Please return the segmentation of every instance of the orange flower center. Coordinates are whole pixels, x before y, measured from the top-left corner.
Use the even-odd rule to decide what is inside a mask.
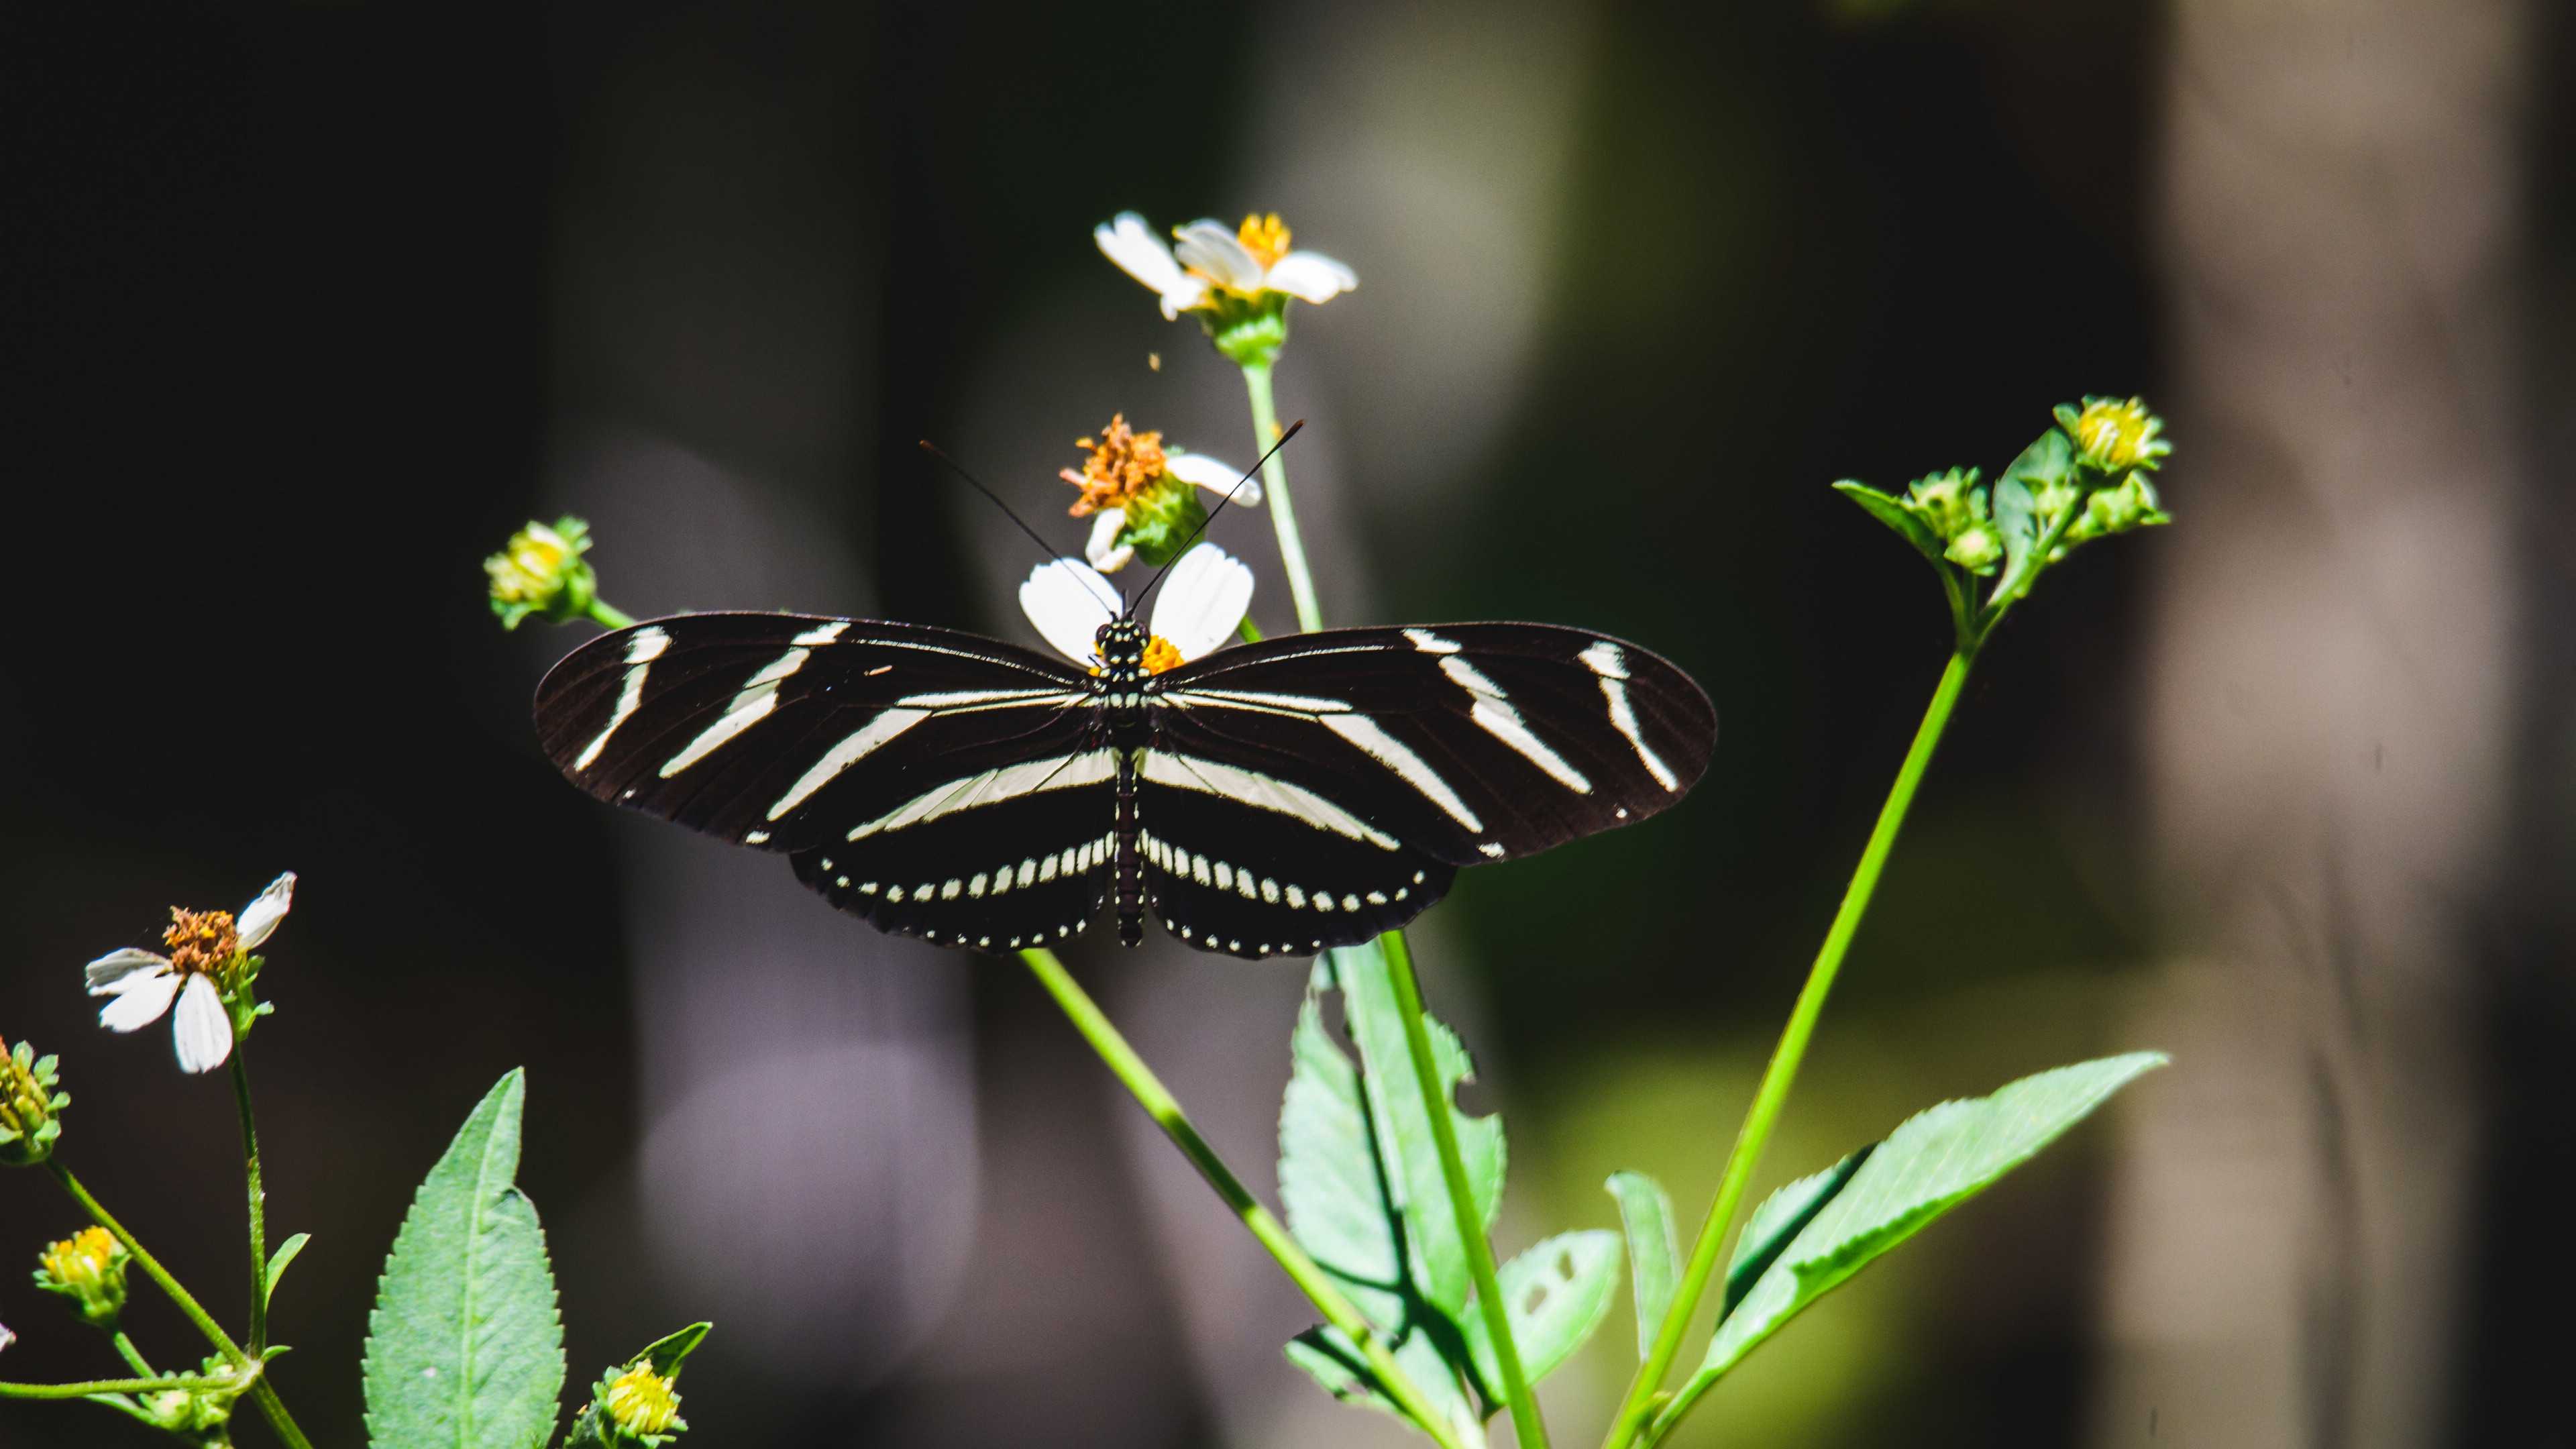
[[[1276,212],[1265,215],[1247,215],[1238,230],[1238,240],[1258,261],[1265,271],[1274,265],[1289,252],[1291,245],[1291,232]]]
[[[1177,667],[1186,662],[1175,646],[1162,636],[1156,635],[1150,639],[1142,659],[1143,666],[1149,674],[1158,674]]]
[[[1078,438],[1075,445],[1087,454],[1082,470],[1062,469],[1059,477],[1083,491],[1068,513],[1079,518],[1102,509],[1123,507],[1162,478],[1168,470],[1160,432],[1134,433],[1119,413],[1098,439]]]
[[[173,924],[165,930],[164,941],[171,950],[171,962],[181,972],[215,976],[238,956],[240,948],[233,915],[225,911],[192,912],[172,906]]]

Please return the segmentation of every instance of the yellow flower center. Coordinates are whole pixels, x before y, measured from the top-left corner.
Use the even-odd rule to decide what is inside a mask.
[[[1276,212],[1265,215],[1247,215],[1238,230],[1238,239],[1266,271],[1288,253],[1291,247],[1291,232]]]
[[[657,1374],[646,1364],[637,1364],[611,1383],[604,1398],[604,1409],[620,1428],[633,1435],[659,1434],[668,1430],[677,1418],[679,1399],[672,1381]]]
[[[2143,448],[2152,419],[2141,400],[2133,398],[2125,402],[2105,400],[2092,403],[2083,410],[2072,431],[2075,443],[2084,454],[2106,470],[2113,471],[2135,466],[2144,460]]]
[[[175,906],[171,908],[173,923],[164,933],[164,942],[171,948],[173,965],[181,972],[216,976],[233,962],[240,950],[233,914],[225,911],[191,912]]]
[[[93,1294],[102,1290],[113,1267],[118,1244],[103,1227],[91,1226],[67,1239],[52,1243],[40,1255],[40,1266],[57,1281]]]
[[[1062,469],[1059,477],[1083,490],[1081,496],[1068,511],[1079,518],[1103,509],[1123,507],[1156,483],[1169,471],[1159,432],[1134,433],[1119,413],[1098,439],[1078,438],[1075,445],[1087,454],[1082,470]]]
[[[576,556],[576,549],[553,528],[533,522],[510,539],[504,551],[485,560],[492,598],[506,604],[544,604],[559,586],[562,571]]]
[[[1158,674],[1177,667],[1186,661],[1176,647],[1161,635],[1153,635],[1149,641],[1142,658],[1143,667],[1150,674]]]

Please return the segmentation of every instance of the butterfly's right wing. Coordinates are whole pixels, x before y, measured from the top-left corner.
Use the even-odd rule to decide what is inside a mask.
[[[644,623],[594,639],[557,664],[539,687],[535,716],[543,748],[570,780],[595,796],[743,845],[793,854],[798,876],[837,906],[890,932],[991,949],[1063,938],[1096,914],[1107,892],[1107,838],[1114,829],[1114,768],[1107,752],[1088,746],[1091,688],[1086,675],[1047,656],[959,632],[886,622],[771,614],[688,615]]]

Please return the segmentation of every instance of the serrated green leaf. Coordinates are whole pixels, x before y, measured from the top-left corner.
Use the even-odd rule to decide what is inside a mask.
[[[1398,1213],[1384,1180],[1357,1071],[1323,1024],[1320,992],[1330,986],[1329,967],[1318,962],[1292,1038],[1292,1076],[1283,1099],[1280,1123],[1279,1193],[1290,1232],[1324,1269],[1333,1274],[1365,1317],[1391,1334],[1400,1331],[1409,1318],[1408,1268]]]
[[[1946,545],[1929,526],[1899,499],[1856,481],[1845,480],[1834,483],[1832,487],[1854,501],[1873,517],[1905,539],[1937,567],[1944,563]]]
[[[1637,1171],[1615,1172],[1604,1185],[1620,1208],[1630,1265],[1640,1360],[1651,1354],[1653,1342],[1678,1286],[1679,1262],[1674,1219],[1669,1196],[1655,1179]]]
[[[1374,1372],[1349,1338],[1333,1327],[1320,1325],[1296,1336],[1284,1347],[1285,1356],[1338,1400],[1378,1410],[1411,1424],[1411,1419],[1384,1390]],[[1456,1370],[1425,1335],[1416,1335],[1393,1350],[1398,1365],[1446,1420],[1461,1441],[1472,1447],[1484,1444],[1482,1420],[1468,1402]]]
[[[1374,943],[1331,951],[1325,954],[1342,995],[1351,1036],[1360,1053],[1361,1081],[1387,1187],[1405,1221],[1416,1285],[1425,1297],[1455,1320],[1461,1318],[1472,1292],[1472,1275],[1451,1204],[1430,1121],[1414,1076],[1408,1044],[1381,947]],[[1452,1123],[1480,1222],[1489,1231],[1499,1216],[1508,1150],[1499,1116],[1473,1117],[1454,1107],[1457,1086],[1472,1076],[1472,1063],[1461,1042],[1443,1023],[1427,1022],[1435,1063],[1451,1105]]]
[[[1792,1183],[1773,1193],[1752,1215],[1738,1239],[1736,1252],[1725,1281],[1721,1318],[1732,1311],[1755,1282],[1876,1149],[1875,1144],[1849,1156],[1827,1170]]]
[[[264,1275],[263,1307],[272,1301],[278,1281],[287,1267],[310,1241],[311,1233],[296,1233],[283,1242],[270,1259]]]
[[[1609,1311],[1619,1280],[1620,1236],[1606,1229],[1564,1233],[1541,1241],[1497,1269],[1497,1278],[1527,1382],[1535,1385],[1552,1373],[1595,1332]],[[1462,1320],[1481,1382],[1496,1386],[1502,1379],[1482,1313],[1472,1313]]]
[[[2159,1052],[2140,1052],[2052,1070],[2013,1082],[1987,1098],[1947,1102],[1913,1117],[1877,1146],[1838,1189],[1814,1204],[1783,1204],[1809,1209],[1807,1224],[1759,1277],[1719,1328],[1702,1366],[1679,1396],[1687,1404],[1795,1315],[1865,1266],[2025,1161],[2088,1115],[2128,1082],[2169,1060]]]
[[[364,1353],[366,1420],[372,1449],[541,1449],[552,1432],[566,1369],[554,1288],[537,1214],[513,1183],[519,1152],[525,1077],[513,1069],[479,1104],[423,1182],[386,1261]]]

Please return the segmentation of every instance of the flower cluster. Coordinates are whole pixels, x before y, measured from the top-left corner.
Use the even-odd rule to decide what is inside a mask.
[[[586,521],[567,515],[551,526],[533,520],[510,538],[502,551],[486,558],[484,565],[489,581],[489,604],[505,629],[512,629],[532,614],[558,624],[590,613],[597,598],[597,577],[582,555],[591,547]]]
[[[212,1070],[227,1061],[237,1038],[264,1009],[250,993],[264,959],[251,953],[275,931],[290,909],[296,875],[286,871],[238,914],[172,908],[172,925],[163,933],[170,955],[129,947],[101,956],[85,967],[90,995],[116,997],[101,1013],[100,1024],[121,1033],[135,1031],[171,1013],[175,1001],[174,1046],[181,1069],[193,1074]]]
[[[71,1103],[68,1095],[57,1090],[57,1057],[36,1057],[30,1043],[22,1042],[0,1059],[0,1164],[25,1167],[45,1162],[61,1132],[59,1114]]]
[[[1271,362],[1286,338],[1285,309],[1291,299],[1319,304],[1358,285],[1352,268],[1316,252],[1293,250],[1291,232],[1276,213],[1247,216],[1237,228],[1206,218],[1175,229],[1173,246],[1156,238],[1142,216],[1131,211],[1095,228],[1094,240],[1105,256],[1158,294],[1166,319],[1194,313],[1219,351],[1240,364]]]
[[[1097,438],[1079,438],[1074,445],[1086,454],[1081,469],[1063,468],[1059,476],[1082,491],[1068,511],[1073,516],[1095,518],[1085,555],[1103,573],[1115,572],[1136,556],[1155,567],[1170,564],[1207,524],[1210,513],[1196,495],[1200,487],[1236,505],[1258,505],[1262,498],[1261,485],[1220,459],[1165,446],[1160,431],[1138,433],[1118,414]]]
[[[131,1256],[127,1249],[103,1227],[93,1225],[50,1245],[39,1254],[39,1266],[33,1276],[36,1288],[70,1299],[83,1321],[104,1329],[114,1329],[127,1297],[125,1270]]]

